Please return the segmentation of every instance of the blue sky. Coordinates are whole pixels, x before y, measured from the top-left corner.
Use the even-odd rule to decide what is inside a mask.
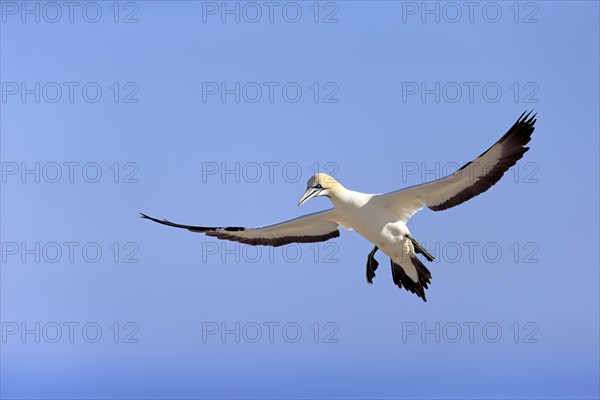
[[[478,2],[471,7],[462,3],[366,1],[243,3],[160,1],[78,3],[71,8],[61,3],[2,1],[0,33],[2,224],[0,395],[5,398],[591,398],[599,397],[599,83],[598,2]],[[387,261],[379,254],[380,268],[372,286],[366,284],[364,267],[371,245],[351,231],[328,243],[271,249],[246,247],[152,224],[139,218],[139,212],[184,223],[210,225],[263,225],[330,207],[326,198],[316,199],[297,209],[307,179],[317,170],[332,172],[347,188],[367,192],[384,192],[439,177],[481,153],[504,133],[525,109],[539,112],[530,152],[490,191],[460,206],[438,214],[424,209],[408,223],[414,236],[437,256],[427,303],[393,285]]]

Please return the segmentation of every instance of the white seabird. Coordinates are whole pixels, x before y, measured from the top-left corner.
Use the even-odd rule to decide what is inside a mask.
[[[251,245],[279,246],[294,243],[305,243],[325,241],[340,236],[339,226],[355,231],[375,245],[367,260],[367,281],[371,283],[378,265],[373,255],[379,249],[390,257],[393,281],[396,285],[409,291],[426,301],[425,292],[431,279],[431,273],[415,254],[422,254],[429,262],[435,259],[411,235],[406,224],[410,217],[425,206],[434,211],[441,211],[458,205],[486,191],[498,181],[508,169],[518,161],[529,148],[524,146],[530,141],[536,119],[530,114],[522,114],[514,125],[495,144],[473,161],[466,164],[454,173],[446,177],[385,194],[367,194],[347,189],[334,178],[324,173],[319,173],[308,179],[306,191],[299,201],[298,206],[314,197],[327,196],[335,208],[303,216],[277,224],[254,228],[234,227],[208,227],[177,224],[166,220],[160,220],[141,214],[145,218],[166,225],[201,233],[221,239],[235,241]]]

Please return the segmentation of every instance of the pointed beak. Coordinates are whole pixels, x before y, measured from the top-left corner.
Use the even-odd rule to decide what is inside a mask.
[[[301,198],[298,203],[298,207],[310,199],[318,195],[321,191],[321,190],[311,187],[309,187],[305,192]]]

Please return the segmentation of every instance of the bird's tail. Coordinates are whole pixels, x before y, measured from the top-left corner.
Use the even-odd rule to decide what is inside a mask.
[[[416,269],[418,280],[417,282],[413,281],[406,273],[402,266],[391,260],[391,265],[393,281],[400,288],[402,288],[415,294],[426,302],[425,289],[427,289],[428,285],[431,281],[431,273],[419,259],[415,255],[411,255],[402,263],[410,263]],[[406,268],[411,268],[408,264]]]

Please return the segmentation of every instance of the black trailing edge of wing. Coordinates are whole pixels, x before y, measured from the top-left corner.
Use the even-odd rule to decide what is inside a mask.
[[[530,147],[524,147],[531,139],[537,114],[531,115],[532,111],[528,113],[524,112],[515,123],[496,143],[478,157],[481,157],[497,144],[502,144],[502,155],[498,163],[491,167],[485,176],[480,177],[468,187],[442,203],[428,208],[434,211],[439,211],[447,209],[462,203],[486,191],[501,179],[505,172],[511,167],[515,165],[517,161],[523,157],[524,153],[528,151]],[[471,161],[458,170],[459,172],[471,164]]]
[[[265,237],[248,237],[235,232],[251,231],[255,229],[247,229],[243,227],[208,227],[187,225],[174,223],[165,219],[161,220],[151,217],[140,212],[142,218],[148,219],[161,224],[169,226],[188,230],[192,232],[200,233],[204,233],[208,236],[215,237],[219,239],[234,241],[249,245],[260,245],[276,247],[293,243],[312,243],[324,241],[341,236],[339,230],[337,229],[325,234],[309,236],[284,236],[271,238]]]
[[[215,237],[224,240],[234,241],[249,245],[260,245],[276,247],[293,243],[313,243],[326,241],[340,236],[340,232],[337,230],[322,235],[312,236],[285,236],[274,238],[251,238],[238,236],[233,233],[218,230],[216,231],[210,231],[206,233],[209,236]]]

